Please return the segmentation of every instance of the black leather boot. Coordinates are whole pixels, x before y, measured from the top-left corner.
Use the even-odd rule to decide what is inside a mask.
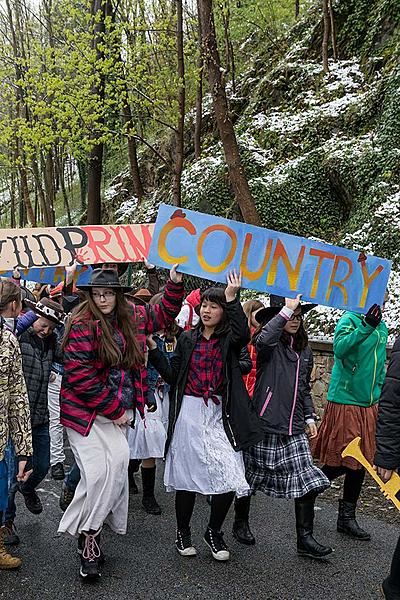
[[[297,531],[297,551],[299,555],[319,559],[323,558],[333,552],[333,548],[319,544],[313,536],[314,509],[315,499],[314,496],[309,498],[303,497],[295,500],[296,529]]]
[[[142,504],[144,508],[148,514],[156,515],[160,515],[162,511],[156,500],[154,495],[156,466],[149,468],[145,468],[141,467],[142,481],[143,491]]]
[[[246,545],[255,545],[255,539],[249,527],[249,514],[251,498],[250,496],[245,496],[247,497],[235,498],[234,509],[235,507],[235,519],[233,525],[232,532],[233,536],[237,541]]]
[[[361,528],[358,524],[355,517],[356,504],[351,503],[343,500],[339,500],[339,511],[337,523],[337,531],[345,534],[355,539],[363,541],[368,541],[371,539],[371,535]]]
[[[383,581],[381,588],[382,593],[385,599],[386,600],[400,600],[400,589],[395,590],[391,584],[390,580],[390,576]]]

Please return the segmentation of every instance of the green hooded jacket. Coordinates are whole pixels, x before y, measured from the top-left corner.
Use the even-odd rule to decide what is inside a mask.
[[[385,373],[386,349],[388,330],[383,320],[375,329],[366,323],[363,315],[350,312],[346,312],[339,321],[335,329],[333,346],[334,354],[334,363],[328,391],[327,400],[332,402],[369,407],[379,401]]]

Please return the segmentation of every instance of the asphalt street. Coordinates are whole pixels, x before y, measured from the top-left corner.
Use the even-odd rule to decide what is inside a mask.
[[[380,599],[379,585],[388,569],[392,552],[399,533],[398,526],[364,515],[359,521],[374,534],[370,543],[353,541],[335,532],[336,506],[323,501],[318,501],[315,533],[318,540],[333,546],[336,550],[329,560],[322,562],[298,557],[295,550],[294,509],[292,502],[272,500],[260,494],[253,500],[251,522],[257,541],[254,547],[241,546],[231,536],[232,512],[228,516],[225,526],[225,538],[231,550],[231,560],[226,563],[216,563],[202,540],[209,509],[204,497],[198,497],[192,524],[193,541],[198,550],[198,557],[186,558],[180,557],[173,546],[175,529],[173,495],[164,493],[159,476],[157,495],[163,510],[162,516],[148,516],[141,507],[140,496],[131,496],[127,536],[117,536],[107,530],[104,534],[106,561],[101,580],[95,585],[81,584],[78,574],[78,560],[75,540],[58,536],[57,527],[61,514],[57,500],[62,483],[47,479],[39,490],[44,506],[44,512],[40,516],[30,515],[19,496],[17,524],[22,543],[15,551],[24,561],[19,572],[0,571],[0,598],[6,600],[57,600],[94,598],[98,600],[141,599],[204,599],[323,600]]]

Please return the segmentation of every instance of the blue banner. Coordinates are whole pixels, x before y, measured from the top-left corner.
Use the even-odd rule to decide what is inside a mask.
[[[152,263],[169,269],[173,263],[180,263],[179,271],[219,282],[226,282],[226,276],[231,269],[241,270],[243,278],[243,287],[293,298],[301,292],[304,300],[336,308],[365,313],[373,303],[382,304],[391,268],[391,261],[340,247],[193,211],[180,209],[163,203],[159,210],[148,259]]]
[[[44,268],[40,268],[20,269],[21,278],[26,281],[37,282],[46,284],[56,285],[65,279],[65,271],[63,267],[46,267]],[[78,284],[84,285],[89,282],[91,271],[92,273],[92,267],[88,266],[78,266],[76,271],[75,282]],[[0,277],[12,277],[14,271],[0,271]]]

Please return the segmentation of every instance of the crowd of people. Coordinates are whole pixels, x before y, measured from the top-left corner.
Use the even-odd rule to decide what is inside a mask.
[[[356,511],[366,469],[352,457],[342,457],[342,451],[355,437],[361,436],[361,450],[385,483],[400,465],[400,340],[395,343],[386,375],[385,368],[388,331],[382,317],[382,307],[373,305],[366,314],[345,313],[339,321],[334,334],[334,362],[324,416],[318,429],[310,385],[314,361],[303,316],[316,305],[302,304],[300,295],[293,299],[270,296],[269,307],[259,300],[240,301],[241,274],[231,271],[226,285],[194,290],[184,300],[184,285],[176,264],[161,291],[155,267],[146,263],[150,286],[136,291],[121,282],[123,267],[113,264],[96,265],[88,284],[74,287],[74,267],[67,267],[65,281],[57,287],[37,285],[32,295],[20,285],[18,271],[0,284],[0,569],[17,569],[22,561],[13,555],[11,546],[18,544],[16,494],[20,494],[28,511],[37,515],[44,509],[37,488],[50,470],[52,478],[62,480],[60,506],[64,512],[57,531],[75,537],[80,561],[79,572],[84,582],[99,579],[105,554],[101,536],[104,525],[119,535],[127,529],[129,494],[138,494],[136,475],[141,470],[143,509],[155,516],[163,511],[155,495],[156,467],[164,464],[164,488],[175,495],[176,527],[175,548],[182,557],[194,557],[197,553],[190,526],[197,494],[207,496],[210,506],[209,520],[204,525],[204,539],[215,561],[229,561],[230,553],[221,528],[233,504],[233,534],[237,541],[250,546],[256,542],[251,526],[251,497],[259,491],[276,498],[294,499],[297,554],[315,559],[325,559],[334,550],[314,538],[314,508],[316,497],[328,488],[333,480],[344,474],[343,494],[338,507],[337,531],[356,540],[367,542],[372,536],[357,522]],[[388,576],[381,585],[387,600],[400,599],[400,538]],[[64,447],[67,438],[75,462],[66,473]]]

